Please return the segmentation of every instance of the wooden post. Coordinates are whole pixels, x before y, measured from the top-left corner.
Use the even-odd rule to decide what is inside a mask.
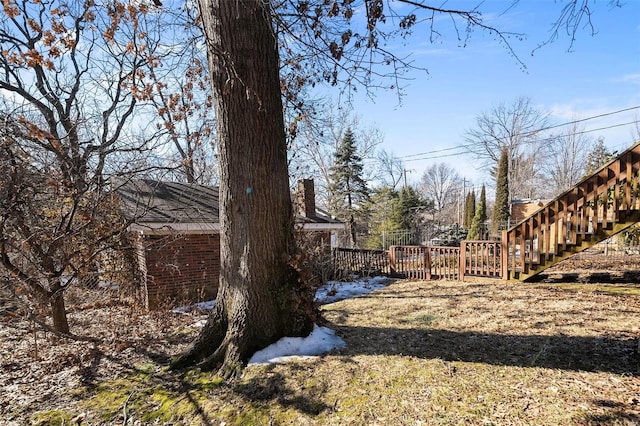
[[[619,187],[620,179],[621,163],[622,159],[617,159],[612,165],[615,176],[613,190],[613,203],[612,207],[613,211],[613,219],[614,223],[619,223],[620,219],[620,202],[621,192]]]
[[[502,231],[501,246],[500,245],[501,252],[501,278],[504,280],[509,280],[509,275],[508,264],[509,260],[508,237],[508,233],[507,229]]]
[[[527,269],[525,265],[526,259],[526,247],[525,230],[526,222],[524,222],[518,226],[518,234],[516,234],[516,241],[518,245],[520,256],[517,262],[517,268],[519,268],[519,276],[525,274]]]
[[[625,158],[626,166],[626,182],[624,194],[624,200],[625,208],[628,213],[631,209],[631,189],[632,185],[633,169],[632,165],[633,157],[632,152],[629,152]]]
[[[466,271],[466,250],[467,242],[465,241],[461,241],[460,247],[459,264],[459,280],[463,282],[464,280],[465,275]]]
[[[389,252],[389,263],[391,277],[396,275],[396,267],[395,246],[391,245],[388,250]]]

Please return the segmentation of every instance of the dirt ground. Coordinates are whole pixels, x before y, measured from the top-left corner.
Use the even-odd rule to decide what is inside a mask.
[[[594,250],[580,253],[553,266],[542,272],[540,279],[543,282],[587,282],[596,283],[600,282],[609,283],[636,283],[640,282],[640,254],[626,254],[623,252],[614,252],[609,254],[605,254],[601,251]]]
[[[206,312],[195,311],[185,314],[170,313],[165,310],[148,312],[139,307],[122,303],[106,292],[93,290],[82,293],[91,303],[78,305],[68,313],[70,328],[75,337],[70,339],[45,330],[38,324],[28,319],[28,312],[7,302],[0,309],[0,402],[0,425],[17,425],[30,424],[27,420],[32,413],[57,407],[69,406],[74,399],[73,394],[75,389],[116,378],[135,367],[147,363],[167,364],[170,358],[188,343],[198,330],[197,322],[206,318]]]

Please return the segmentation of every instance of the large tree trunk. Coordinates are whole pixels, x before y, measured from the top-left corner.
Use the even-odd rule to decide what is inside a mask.
[[[173,369],[199,363],[202,368],[220,367],[220,375],[227,377],[238,373],[253,353],[287,335],[303,336],[309,333],[313,326],[313,296],[291,264],[294,247],[293,234],[293,219],[288,180],[287,157],[279,77],[277,41],[271,25],[270,3],[262,0],[199,0],[200,7],[207,44],[215,100],[220,166],[221,275],[216,308],[212,312],[203,330],[187,350],[173,362]]]

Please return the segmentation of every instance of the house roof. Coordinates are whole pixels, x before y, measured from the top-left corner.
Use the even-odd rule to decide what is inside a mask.
[[[219,192],[218,187],[195,184],[159,181],[148,179],[137,179],[119,183],[116,188],[116,192],[121,200],[125,217],[134,222],[133,228],[141,230],[158,229],[188,231],[219,231]],[[298,216],[296,222],[303,225],[307,229],[333,229],[342,228],[344,224],[320,209],[316,209],[316,217],[306,217]]]
[[[219,223],[219,196],[217,187],[194,184],[158,181],[147,179],[139,180],[131,180],[118,185],[116,191],[123,203],[123,210],[126,218],[140,223]]]

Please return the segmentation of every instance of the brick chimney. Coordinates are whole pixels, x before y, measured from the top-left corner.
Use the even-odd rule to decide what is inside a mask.
[[[298,181],[298,198],[299,212],[303,217],[312,218],[316,216],[315,194],[314,187],[314,183],[313,179],[303,179]]]

